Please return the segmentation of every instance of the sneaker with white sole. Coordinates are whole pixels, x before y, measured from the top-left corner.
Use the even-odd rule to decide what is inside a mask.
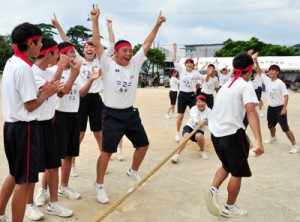
[[[124,160],[123,151],[121,148],[117,148],[117,153],[118,159],[119,161],[123,161]]]
[[[180,155],[176,153],[176,155],[175,153],[171,159],[171,162],[174,163],[178,163],[179,161],[179,157]]]
[[[138,171],[135,171],[130,168],[126,171],[126,175],[134,182],[136,183],[140,181],[141,181],[142,178],[141,177]],[[141,185],[143,186],[146,184],[144,183]]]
[[[221,216],[221,211],[218,196],[218,192],[211,189],[208,189],[205,193],[205,200],[207,208],[210,213],[215,216]]]
[[[9,218],[5,215],[1,215],[0,218],[0,222],[9,222]]]
[[[169,114],[165,114],[165,118],[167,119],[171,119],[171,116]]]
[[[44,215],[35,204],[35,203],[31,204],[26,204],[25,214],[29,219],[33,221],[37,221],[43,219],[44,217]]]
[[[72,164],[71,171],[70,172],[70,176],[73,177],[78,177],[77,169],[75,164]]]
[[[104,186],[105,185],[102,185],[94,183],[94,187],[96,195],[96,197],[97,201],[103,204],[105,204],[109,202],[109,200],[106,193]]]
[[[73,215],[73,211],[62,206],[61,202],[56,202],[52,203],[49,203],[47,207],[46,212],[48,214],[57,216],[62,217],[71,217]]]
[[[249,149],[249,155],[247,156],[252,157],[256,157],[257,156],[255,152],[253,151],[253,147],[252,149]]]
[[[234,205],[234,206],[229,208],[229,207],[225,205],[222,210],[221,214],[222,216],[230,218],[231,217],[245,216],[248,213],[247,210],[239,208],[238,206]]]
[[[178,132],[176,132],[175,139],[175,141],[179,142],[180,140],[180,133]]]
[[[72,189],[73,188],[67,187],[63,187],[59,186],[58,193],[58,195],[69,199],[72,200],[77,200],[81,198],[81,195],[77,192]]]
[[[208,160],[208,156],[205,151],[200,151],[200,157],[205,160]]]
[[[270,137],[267,141],[266,139],[265,144],[270,144],[274,143],[278,141],[276,136],[274,137]]]
[[[47,197],[46,190],[42,188],[39,188],[36,196],[35,201],[36,206],[40,207],[45,205],[47,200]]]
[[[298,145],[293,145],[289,151],[290,154],[295,154],[300,153],[300,149],[299,149]]]

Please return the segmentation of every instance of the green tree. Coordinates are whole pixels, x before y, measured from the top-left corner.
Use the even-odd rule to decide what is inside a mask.
[[[12,43],[10,37],[10,35],[0,35],[0,70],[3,70],[6,62],[13,54],[13,50]]]
[[[43,37],[47,37],[53,39],[53,36],[58,34],[54,31],[52,31],[52,29],[56,29],[54,28],[56,27],[51,24],[40,23],[40,24],[35,25],[37,26],[41,29],[43,33],[42,35]]]
[[[224,46],[214,54],[217,57],[231,57],[236,55],[237,53],[242,52],[246,52],[252,48],[255,52],[259,52],[260,57],[261,56],[295,56],[297,52],[297,49],[293,48],[287,48],[286,46],[274,45],[265,43],[254,37],[247,41],[234,41],[230,38],[223,42]]]
[[[156,48],[150,48],[147,53],[146,57],[147,57],[146,61],[144,62],[141,69],[147,74],[145,75],[149,75],[149,70],[155,66],[156,66],[161,69],[163,69],[165,65],[165,59],[166,59],[165,55],[160,49]],[[133,48],[133,53],[135,54],[142,46],[140,43]]]
[[[82,44],[79,44],[91,38],[92,37],[91,30],[85,27],[80,25],[75,25],[77,26],[72,27],[68,30],[66,34],[70,40],[74,45],[77,51],[82,55]]]

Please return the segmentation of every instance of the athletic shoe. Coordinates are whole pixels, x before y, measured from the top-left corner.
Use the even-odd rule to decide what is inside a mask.
[[[218,196],[218,192],[211,190],[213,189],[208,189],[205,193],[205,199],[207,208],[210,213],[215,216],[221,216],[220,204],[219,203]]]
[[[200,157],[205,160],[208,160],[208,157],[205,151],[200,151]]]
[[[171,157],[171,162],[174,163],[178,163],[179,161],[179,156],[181,155],[177,154],[174,154],[172,158]]]
[[[249,155],[247,156],[252,157],[256,157],[256,153],[252,150],[254,149],[249,149]]]
[[[234,217],[247,215],[247,210],[243,209],[241,209],[235,205],[231,208],[227,207],[229,206],[224,206],[221,213],[223,215],[221,216],[228,217]]]
[[[58,193],[58,195],[69,199],[72,200],[77,200],[81,198],[81,195],[73,190],[72,188],[68,187],[63,187],[59,186]]]
[[[270,144],[274,143],[278,141],[276,136],[274,137],[270,137],[267,141],[266,139],[265,144]]]
[[[179,116],[176,114],[171,115],[174,117],[172,118],[177,118]]]
[[[165,114],[165,116],[167,119],[171,119],[170,115],[169,114]]]
[[[46,190],[42,188],[39,188],[36,196],[35,201],[36,206],[40,207],[45,205],[47,200]]]
[[[180,133],[178,132],[176,132],[175,141],[179,142],[180,140]]]
[[[126,174],[132,181],[136,183],[140,181],[141,181],[142,178],[141,177],[139,173],[137,172],[139,171],[133,171],[130,167],[126,172]],[[143,186],[146,184],[144,183],[141,185]]]
[[[61,202],[57,202],[53,203],[49,203],[46,210],[46,213],[51,215],[55,215],[61,217],[69,217],[73,215],[73,211],[62,206]]]
[[[117,152],[118,158],[119,161],[123,161],[124,160],[123,151],[121,148],[117,148]]]
[[[96,195],[96,199],[99,200],[97,201],[103,204],[105,204],[109,202],[109,200],[106,193],[104,186],[105,185],[100,186],[95,183],[94,182],[94,187]]]
[[[77,168],[76,170],[76,165],[74,164],[72,164],[70,175],[70,176],[74,177],[78,177]]]
[[[9,218],[5,215],[1,215],[0,218],[0,222],[9,222]]]
[[[33,221],[37,221],[43,219],[44,215],[38,208],[35,204],[35,203],[31,204],[26,204],[25,214],[29,219]]]
[[[298,145],[293,145],[291,149],[289,151],[290,154],[295,154],[300,153],[300,149],[299,149]]]

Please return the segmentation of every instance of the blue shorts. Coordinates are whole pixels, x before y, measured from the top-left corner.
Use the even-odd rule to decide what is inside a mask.
[[[252,174],[247,160],[249,153],[249,142],[245,132],[243,129],[240,129],[234,134],[222,137],[216,137],[211,133],[211,139],[215,150],[220,160],[225,171],[229,172],[232,176],[239,177],[250,177]]]
[[[20,122],[9,123],[7,122],[4,123],[4,130],[3,134],[4,138],[4,143],[5,151],[9,166],[10,175],[14,177],[16,184],[28,183],[34,183],[38,182],[39,167],[40,155],[40,145],[37,121],[25,122],[18,121]]]
[[[196,105],[195,96],[194,92],[188,92],[190,93],[180,91],[178,97],[177,111],[178,113],[183,114],[185,111],[187,106],[189,106],[189,108],[191,108]]]
[[[101,114],[102,116],[103,103],[101,97],[98,93],[89,93],[85,96],[80,98],[80,104],[78,112],[79,120],[79,128],[81,132],[86,132],[88,117],[89,119],[90,130],[94,132],[103,130],[102,129],[102,119]]]
[[[194,129],[193,130],[190,126],[186,125],[185,125],[183,129],[182,135],[183,137],[185,133],[186,133],[190,134]],[[191,140],[194,142],[197,142],[195,138],[196,136],[196,134],[201,133],[203,136],[204,134],[205,133],[201,130],[197,130],[195,133],[190,139]]]
[[[149,141],[144,128],[141,122],[138,109],[132,107],[125,109],[115,109],[107,107],[103,107],[103,118],[102,139],[103,141],[102,146],[102,150],[109,153],[113,153],[117,151],[117,147],[120,140],[124,134],[132,143],[134,148],[138,148],[150,145],[149,144]]]
[[[272,107],[268,106],[267,115],[268,127],[269,129],[274,127],[279,123],[283,132],[288,132],[289,130],[289,128],[287,118],[287,114],[285,115],[280,115],[283,107],[283,105],[275,107]]]
[[[169,91],[169,96],[171,105],[175,105],[176,104],[177,96],[177,91]]]
[[[60,156],[63,160],[67,156],[79,156],[79,136],[80,134],[78,124],[78,117],[77,113],[72,113],[56,111],[55,113],[54,122],[55,131],[57,136],[57,144],[60,150]]]

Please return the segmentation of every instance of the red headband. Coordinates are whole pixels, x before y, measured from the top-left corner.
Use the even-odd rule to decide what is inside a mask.
[[[189,62],[195,63],[194,62],[192,58],[188,58],[185,60],[185,65],[188,61]]]
[[[30,40],[35,41],[33,40],[37,40],[42,36],[35,35],[37,36],[33,36],[26,39],[22,44],[27,44]]]
[[[206,103],[206,97],[204,95],[200,95],[196,97],[196,101],[200,99],[200,100],[204,100]]]
[[[50,47],[46,49],[40,51],[39,56],[44,55],[48,52],[56,52],[54,51],[58,50],[58,46],[56,45],[51,47]]]
[[[121,48],[127,46],[132,47],[130,43],[128,42],[123,42],[125,43],[121,43],[115,46],[114,49],[116,51],[117,51]]]
[[[92,40],[88,40],[84,43],[83,47],[84,49],[86,45],[94,46],[93,41]]]
[[[228,88],[230,88],[233,83],[241,76],[243,71],[247,71],[252,70],[252,69],[254,65],[254,64],[251,65],[243,69],[239,69],[235,68],[232,70],[235,72],[235,76],[231,83],[229,84]]]
[[[275,72],[279,72],[279,69],[275,68],[271,68],[270,70],[269,68],[269,71],[274,70]]]
[[[69,46],[65,47],[58,51],[60,52],[58,53],[59,55],[68,51],[74,49],[74,46]]]

